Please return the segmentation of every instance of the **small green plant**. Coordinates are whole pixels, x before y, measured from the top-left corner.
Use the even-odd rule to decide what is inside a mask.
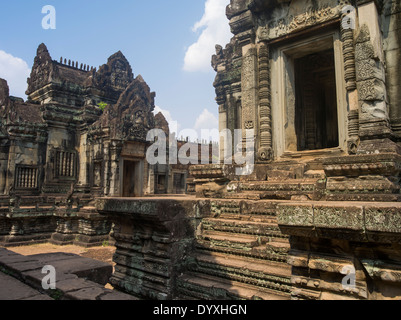
[[[57,290],[49,290],[49,292],[47,292],[48,296],[49,296],[55,300],[58,301],[58,300],[62,300],[63,296],[64,298],[64,293],[62,291],[55,289]]]
[[[102,112],[104,112],[104,111],[108,104],[104,102],[99,102],[101,103],[97,103],[99,104],[97,105]]]
[[[103,240],[102,247],[108,247],[109,245],[109,243],[106,239],[104,242]]]

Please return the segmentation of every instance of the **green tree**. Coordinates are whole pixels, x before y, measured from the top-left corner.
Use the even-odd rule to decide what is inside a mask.
[[[99,102],[101,103],[97,103],[99,104],[97,105],[102,112],[104,112],[104,111],[108,104],[104,102]]]

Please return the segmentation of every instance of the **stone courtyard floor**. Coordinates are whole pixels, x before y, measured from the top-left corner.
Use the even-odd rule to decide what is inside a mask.
[[[42,276],[39,272],[42,264],[54,262],[60,272],[61,279],[57,279],[58,291],[60,289],[64,298],[68,300],[130,300],[135,299],[122,293],[114,291],[110,284],[102,285],[90,281],[86,278],[86,274],[95,275],[99,272],[102,273],[107,268],[114,267],[112,260],[115,248],[110,246],[89,248],[84,248],[72,245],[66,246],[60,246],[49,244],[41,244],[18,247],[0,248],[0,300],[54,300],[37,287],[37,283]],[[36,286],[32,285],[36,280]],[[83,271],[84,275],[80,275]]]
[[[48,243],[44,244],[32,245],[27,246],[17,247],[7,247],[8,250],[25,256],[50,253],[70,253],[75,254],[80,256],[97,260],[112,264],[113,264],[112,259],[115,251],[115,247],[107,246],[96,247],[90,248],[85,248],[73,245],[61,246],[54,245]]]

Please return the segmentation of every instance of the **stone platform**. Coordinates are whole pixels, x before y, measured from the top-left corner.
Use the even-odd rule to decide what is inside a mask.
[[[2,288],[0,291],[0,301],[21,300],[53,300],[51,297],[36,290],[14,278],[11,276],[4,273],[0,272],[0,288]]]
[[[110,264],[72,254],[64,253],[56,253],[25,256],[15,253],[4,248],[0,248],[0,300],[47,300],[51,299],[58,300],[137,300],[136,298],[122,293],[105,288],[114,268]],[[42,273],[42,268],[49,265],[56,269],[56,290],[44,290],[42,287],[42,279],[47,275]]]
[[[290,245],[287,237],[280,233],[276,217],[276,206],[281,201],[267,202],[258,202],[238,200],[198,199],[195,196],[170,198],[159,197],[130,199],[124,198],[98,198],[96,204],[100,214],[107,215],[115,225],[111,236],[115,241],[117,250],[114,259],[116,266],[111,281],[112,285],[120,290],[145,299],[172,300],[285,300],[291,299],[291,268],[286,262]]]
[[[226,199],[186,197],[167,198],[100,198],[95,202],[100,214],[108,216],[115,224],[111,237],[116,240],[115,271],[110,280],[114,287],[143,299],[172,300],[342,300],[398,300],[401,295],[400,283],[401,203],[354,202],[274,200]],[[348,286],[345,282],[348,275],[353,281]]]

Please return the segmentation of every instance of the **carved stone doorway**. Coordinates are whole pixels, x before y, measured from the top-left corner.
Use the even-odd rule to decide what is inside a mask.
[[[308,158],[311,154],[331,157],[334,153],[341,154],[347,150],[347,141],[348,137],[347,128],[348,107],[344,71],[343,45],[338,30],[330,30],[325,33],[302,37],[292,42],[288,41],[271,46],[271,93],[272,113],[273,150],[277,158]]]
[[[295,127],[298,144],[298,151],[314,150],[338,147],[339,141],[337,103],[334,51],[332,48],[324,51],[307,55],[294,61],[295,73],[295,86],[296,90],[295,107]]]
[[[138,185],[140,185],[140,180],[138,179],[139,175],[138,169],[139,165],[139,162],[135,161],[130,161],[124,160],[123,169],[123,197],[136,197],[140,195],[140,193],[138,193]]]

